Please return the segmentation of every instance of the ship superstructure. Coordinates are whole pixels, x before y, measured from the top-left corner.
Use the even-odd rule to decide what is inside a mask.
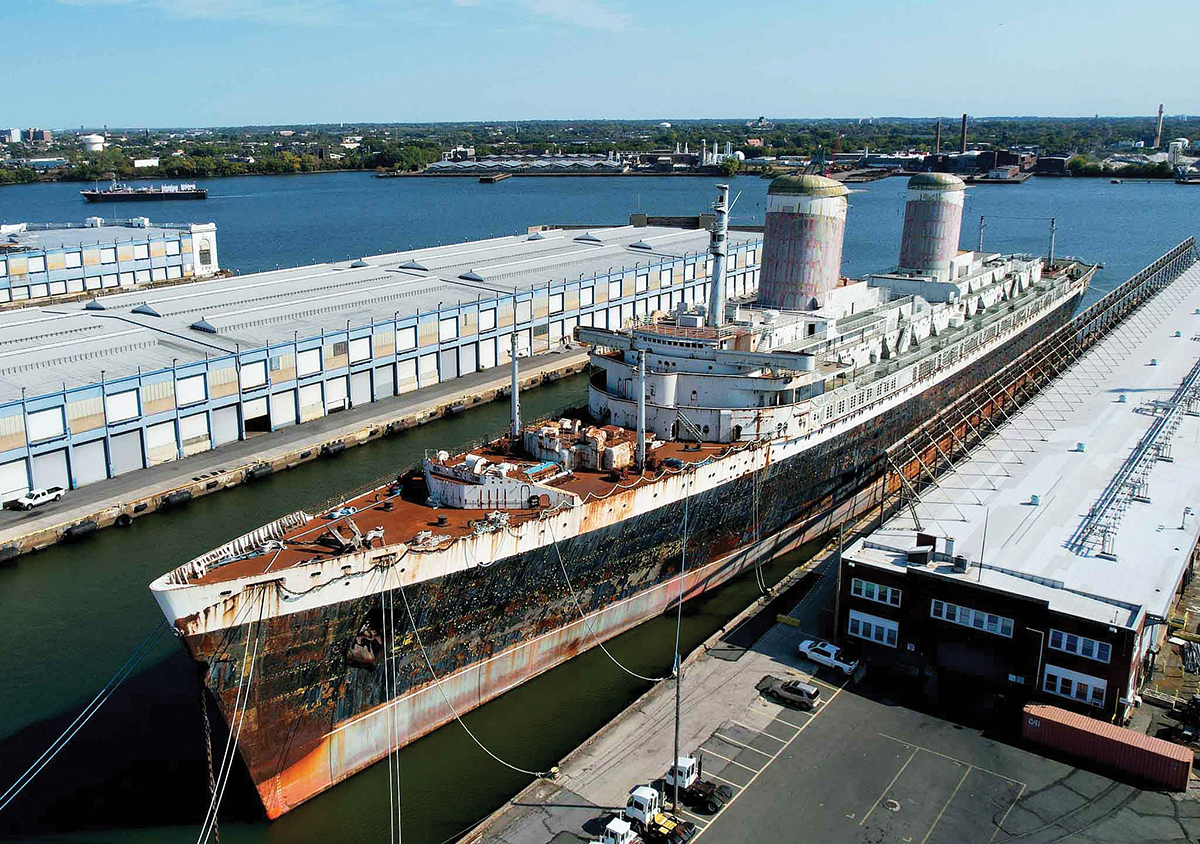
[[[195,183],[166,184],[155,186],[143,186],[133,187],[113,180],[107,189],[81,190],[80,194],[89,202],[153,201],[176,200],[202,200],[207,198],[207,189],[197,187]]]
[[[181,566],[150,586],[162,608],[206,673],[271,818],[390,752],[590,646],[830,530],[839,521],[878,502],[870,493],[887,448],[931,414],[1063,323],[1085,290],[1095,269],[1072,263],[1047,269],[1039,258],[958,251],[963,184],[953,177],[928,174],[911,179],[902,256],[895,271],[851,282],[839,276],[847,192],[839,183],[818,177],[782,177],[770,186],[759,302],[752,306],[724,301],[724,253],[729,205],[724,185],[714,210],[708,304],[651,313],[619,329],[578,328],[577,337],[593,346],[587,406],[556,419],[521,425],[514,367],[513,425],[509,435],[462,454],[431,452],[418,468],[327,510],[294,512]]]

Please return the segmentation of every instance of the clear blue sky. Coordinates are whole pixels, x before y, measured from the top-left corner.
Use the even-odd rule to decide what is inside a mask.
[[[1143,16],[1124,4],[1080,0],[898,3],[878,0],[845,3],[606,0],[3,0],[5,93],[0,103],[0,126],[204,126],[325,122],[625,118],[924,116],[968,112],[973,115],[1149,115],[1164,101],[1168,113],[1197,113],[1194,26],[1177,25],[1147,5]]]

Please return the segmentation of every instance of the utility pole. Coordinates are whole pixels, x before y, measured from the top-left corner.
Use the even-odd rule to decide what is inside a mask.
[[[680,583],[677,607],[677,626],[675,640],[675,658],[674,663],[675,685],[675,714],[674,753],[667,771],[673,772],[673,811],[678,812],[680,808],[679,793],[679,771],[675,769],[680,753],[679,749],[680,737],[682,668],[680,656],[680,636],[686,575],[686,553],[688,532],[688,508],[687,503],[691,488],[690,474],[684,474],[687,481],[685,487],[682,533]]]

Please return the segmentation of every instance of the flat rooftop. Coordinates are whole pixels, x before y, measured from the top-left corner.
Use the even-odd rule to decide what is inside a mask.
[[[954,553],[966,556],[972,564],[965,573],[955,573],[950,565],[934,562],[922,570],[1049,602],[1052,610],[1104,623],[1136,628],[1143,614],[1166,616],[1200,528],[1200,456],[1200,418],[1186,412],[1200,407],[1186,398],[1200,382],[1200,265],[1195,265],[1088,353],[933,487],[924,491],[916,508],[925,533],[955,539]],[[912,514],[905,508],[879,530],[849,546],[844,555],[859,565],[905,569],[905,552],[917,545]]]
[[[54,224],[21,231],[5,231],[0,234],[0,252],[35,251],[64,248],[69,249],[85,246],[106,245],[120,242],[143,241],[151,239],[176,238],[189,227],[182,225],[122,225],[113,220],[99,226],[83,226],[76,224]]]
[[[187,285],[100,295],[89,310],[86,302],[51,304],[0,313],[0,401],[19,398],[23,386],[32,397],[72,386],[116,378],[148,370],[234,352],[345,329],[348,321],[353,327],[446,306],[520,292],[655,261],[694,255],[707,250],[709,234],[702,230],[623,226],[588,230],[553,230],[366,257],[358,261],[341,261],[196,282]],[[730,232],[733,245],[758,240],[759,234]],[[191,328],[200,319],[214,327],[216,334]],[[144,303],[158,315],[132,313]],[[633,248],[640,240],[651,247]]]

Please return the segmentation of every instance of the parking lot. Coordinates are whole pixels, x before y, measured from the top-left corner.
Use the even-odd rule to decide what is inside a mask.
[[[860,670],[849,678],[798,655],[796,645],[806,635],[794,627],[776,623],[748,649],[717,647],[690,667],[684,685],[684,750],[700,758],[703,777],[732,788],[733,798],[714,815],[679,812],[699,830],[693,841],[762,844],[793,842],[843,842],[869,844],[1083,844],[1180,844],[1200,840],[1200,788],[1181,796],[1143,790],[1012,743],[1006,724],[983,722],[995,735],[966,724],[979,721],[968,712],[950,720],[899,704],[890,681]],[[559,779],[538,781],[483,832],[464,839],[471,844],[567,844],[597,840],[633,785],[661,778],[670,747],[673,696],[669,683],[631,708],[567,761]],[[820,702],[811,713],[785,707],[761,695],[758,688],[765,676],[804,680],[821,688]]]
[[[763,699],[755,700],[740,719],[722,724],[702,746],[705,776],[733,787],[736,797],[713,818],[686,814],[701,830],[700,839],[718,841],[811,841],[931,844],[1022,841],[1037,844],[1064,842],[1190,842],[1200,837],[1200,803],[1134,787],[991,739],[971,729],[857,693],[854,683],[817,674],[823,701],[812,714],[791,710]]]

